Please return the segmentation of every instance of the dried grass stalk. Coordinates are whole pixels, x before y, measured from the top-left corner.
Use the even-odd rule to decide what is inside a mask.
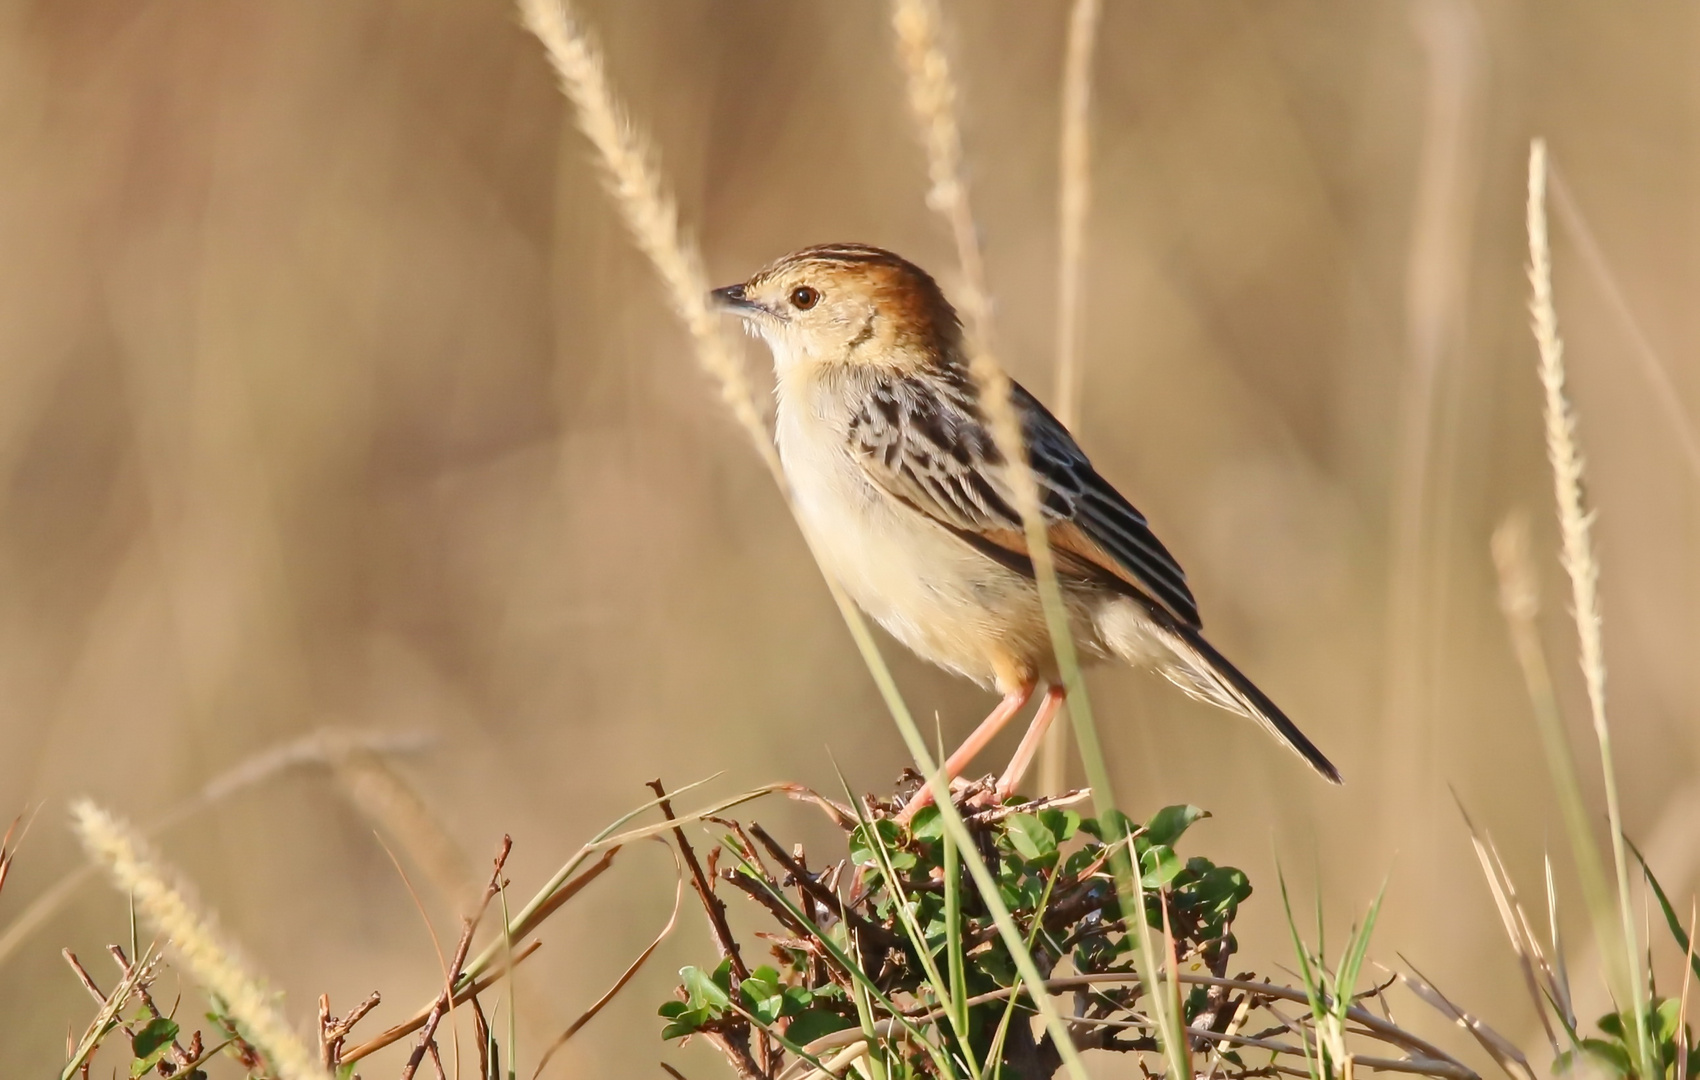
[[[1071,430],[1077,425],[1083,369],[1079,352],[1083,302],[1081,286],[1084,258],[1084,236],[1091,195],[1090,144],[1090,104],[1092,60],[1101,13],[1100,0],[1075,0],[1071,14],[1064,62],[1059,145],[1059,260],[1058,273],[1055,414]],[[1065,710],[1046,734],[1039,761],[1039,789],[1046,794],[1060,794],[1067,785],[1067,751],[1070,721]]]
[[[199,792],[177,804],[147,830],[152,835],[188,819],[199,812],[293,768],[311,765],[336,767],[353,756],[373,757],[415,753],[430,745],[432,736],[422,731],[389,732],[324,728],[255,754],[210,780]],[[0,934],[0,967],[4,967],[24,943],[74,895],[95,868],[84,863],[38,894]]]
[[[468,856],[419,791],[381,755],[357,749],[333,760],[331,768],[339,788],[352,806],[369,822],[391,835],[418,866],[443,899],[456,910],[464,910],[476,897],[477,886]]]
[[[563,91],[575,107],[578,125],[597,151],[605,185],[636,246],[650,260],[661,278],[672,306],[691,334],[699,362],[718,383],[723,399],[784,487],[779,462],[743,366],[721,332],[719,320],[708,304],[709,284],[694,245],[681,234],[676,203],[661,182],[653,151],[634,129],[608,81],[598,47],[585,28],[577,24],[563,0],[520,0],[519,6],[527,28],[539,39],[558,75]]]
[[[957,111],[958,92],[943,41],[942,19],[937,0],[893,0],[892,15],[899,60],[906,74],[908,102],[926,153],[930,186],[927,203],[947,221],[956,245],[962,274],[958,303],[966,317],[968,363],[995,446],[1008,465],[1006,473],[1022,523],[1048,628],[1066,691],[1077,742],[1099,815],[1115,808],[1115,800],[1075,649],[1042,514],[1037,480],[1027,461],[1020,421],[1011,398],[1011,381],[994,355],[983,258],[962,172],[962,147]],[[1161,1034],[1160,1040],[1172,1074],[1188,1076],[1187,1045],[1174,1012],[1160,995],[1152,995],[1151,1008]],[[1138,877],[1119,866],[1116,878],[1128,910],[1144,907],[1144,895]],[[1149,933],[1141,925],[1138,936],[1141,971],[1160,971]],[[1075,1054],[1064,1058],[1071,1071],[1083,1070]],[[1048,1024],[1052,1006],[1042,998]]]
[[[1100,0],[1075,0],[1071,13],[1063,73],[1059,157],[1059,250],[1057,318],[1055,413],[1065,426],[1072,427],[1077,423],[1082,376],[1079,340],[1081,319],[1085,227],[1091,200],[1091,174],[1090,111],[1092,60],[1101,13]]]
[[[135,829],[86,799],[73,804],[74,825],[89,855],[109,870],[119,890],[130,895],[143,918],[167,938],[197,982],[220,1000],[227,1014],[239,1024],[244,1036],[260,1048],[284,1080],[331,1080],[326,1071],[274,1005],[275,994],[246,967],[234,946],[221,936],[210,914],[201,909],[189,889]]]
[[[942,20],[936,0],[894,0],[892,18],[899,58],[906,76],[908,102],[925,151],[929,176],[928,205],[945,219],[955,243],[961,276],[957,291],[958,308],[964,313],[969,343],[968,360],[996,446],[1007,462],[1025,462],[1020,421],[1010,401],[1010,380],[992,352],[989,299],[982,252],[962,170],[963,153],[956,106],[959,94],[943,40]],[[1024,521],[1037,521],[1039,507],[1036,483],[1029,470],[1011,466],[1009,473]]]
[[[907,100],[923,144],[929,175],[928,205],[944,217],[951,230],[964,280],[958,291],[958,305],[967,316],[970,330],[975,337],[984,338],[989,318],[989,300],[979,240],[962,173],[963,156],[957,110],[958,93],[948,54],[943,45],[942,21],[936,0],[894,0],[892,16],[899,57],[907,79]]]
[[[1606,670],[1598,590],[1599,568],[1594,555],[1591,534],[1593,514],[1586,509],[1583,489],[1584,461],[1578,444],[1576,415],[1567,395],[1562,340],[1558,333],[1551,278],[1551,260],[1545,211],[1545,145],[1538,139],[1531,146],[1528,213],[1532,329],[1538,346],[1540,378],[1544,392],[1545,435],[1561,529],[1562,562],[1572,586],[1573,615],[1577,626],[1580,658],[1595,732],[1608,756],[1606,766],[1609,773],[1609,733],[1605,709]]]
[[[1585,215],[1565,182],[1562,170],[1551,169],[1549,178],[1559,219],[1567,226],[1576,244],[1583,263],[1589,268],[1601,293],[1619,321],[1652,392],[1652,398],[1669,425],[1696,480],[1700,480],[1700,436],[1683,404],[1683,396],[1671,374],[1670,365],[1660,354],[1633,309]]]
[[[1620,1002],[1639,1002],[1643,995],[1642,958],[1638,946],[1609,728],[1605,708],[1606,670],[1598,589],[1599,570],[1591,539],[1592,514],[1586,507],[1583,487],[1584,461],[1579,446],[1575,413],[1567,395],[1562,341],[1558,333],[1551,275],[1551,257],[1546,214],[1547,155],[1544,140],[1535,139],[1530,147],[1527,216],[1529,242],[1532,327],[1539,353],[1539,373],[1544,392],[1545,434],[1560,522],[1562,562],[1572,586],[1572,612],[1578,631],[1580,665],[1585,681],[1594,731],[1599,745],[1618,892],[1622,936],[1620,953],[1627,965],[1628,984],[1616,988]],[[1645,1059],[1649,1043],[1645,1013],[1637,1006],[1634,1011],[1637,1044]]]
[[[990,306],[980,245],[962,173],[962,147],[956,109],[958,93],[943,39],[942,21],[936,0],[894,0],[892,11],[899,59],[906,75],[908,102],[926,153],[930,183],[927,203],[947,221],[956,245],[962,280],[958,289],[959,306],[966,318],[968,363],[995,446],[1008,465],[1007,475],[1022,522],[1060,666],[1076,713],[1086,708],[1083,682],[1078,677],[1078,668],[1041,511],[1037,480],[1026,464],[1026,456],[1020,420],[1011,400],[1011,381],[995,356],[991,342]],[[1093,777],[1092,788],[1108,797],[1107,777]]]
[[[706,300],[708,285],[693,247],[681,237],[674,205],[665,192],[645,143],[633,130],[608,83],[599,54],[583,29],[574,23],[563,0],[518,0],[526,25],[542,42],[578,115],[580,127],[595,146],[606,170],[607,186],[637,245],[658,268],[676,310],[692,333],[700,363],[720,382],[723,398],[744,427],[781,488],[788,496],[789,488],[743,372],[720,335]],[[861,614],[830,575],[824,575],[851,634],[918,765],[932,780],[947,825],[965,845],[972,841],[950,804],[949,792]],[[1024,977],[1036,982],[1039,976],[1023,946],[1023,936],[996,895],[996,881],[976,854],[966,860]],[[1014,446],[1019,450],[1019,430],[1008,402],[1007,380],[987,354],[982,365],[994,372],[1000,392],[989,396],[1003,407],[990,409],[994,435],[1014,433]],[[1071,1045],[1063,1020],[1049,999],[1041,997],[1039,1007],[1048,1026],[1062,1042],[1070,1073],[1083,1079],[1086,1073]],[[1037,490],[1030,474],[1018,469],[1029,495],[1020,506],[1028,522],[1036,522]],[[969,315],[984,311],[984,288],[971,286]],[[1046,549],[1042,549],[1035,566],[1054,580]],[[959,159],[960,152],[953,125],[948,133]],[[798,524],[812,550],[814,541],[799,518]],[[1025,460],[1018,452],[1010,460]]]

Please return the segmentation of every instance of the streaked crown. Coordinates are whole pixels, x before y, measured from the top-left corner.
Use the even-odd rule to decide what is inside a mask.
[[[961,325],[957,314],[934,279],[921,268],[887,250],[860,244],[839,243],[810,247],[788,254],[761,269],[744,283],[715,291],[717,301],[743,318],[774,347],[777,361],[804,359],[823,362],[907,364],[956,355],[961,343]]]

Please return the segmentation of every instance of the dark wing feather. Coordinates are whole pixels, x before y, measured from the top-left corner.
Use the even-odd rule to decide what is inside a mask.
[[[1011,569],[1032,577],[1033,571],[1003,464],[964,372],[947,377],[899,377],[882,380],[870,389],[867,403],[851,423],[850,438],[871,478],[889,493],[954,532],[966,542]],[[1065,428],[1025,389],[1012,383],[1012,402],[1021,416],[1028,459],[1040,488],[1043,513],[1060,573],[1071,579],[1095,581],[1157,601],[1187,627],[1200,627],[1196,605],[1179,565],[1150,529],[1144,517],[1098,474]]]

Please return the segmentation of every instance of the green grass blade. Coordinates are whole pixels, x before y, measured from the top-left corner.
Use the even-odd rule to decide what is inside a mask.
[[[859,1024],[868,1045],[867,1062],[873,1080],[886,1080],[886,1069],[882,1054],[883,1050],[881,1041],[878,1036],[869,999],[870,995],[868,988],[871,984],[859,967],[852,965],[851,969],[858,977],[853,988],[853,999],[856,1006]]]
[[[924,1032],[882,991],[854,959],[825,933],[784,893],[771,887],[762,873],[741,851],[734,840],[729,837],[723,848],[737,861],[739,867],[772,898],[782,905],[799,924],[805,926],[826,951],[850,974],[860,992],[879,1004],[917,1043],[928,1046],[941,1068],[948,1070],[948,1058],[926,1037]],[[870,1004],[858,996],[857,1003],[865,1032],[869,1035],[871,1047],[877,1044]]]
[[[910,899],[891,860],[890,853],[872,820],[867,817],[846,784],[848,802],[877,856],[879,869],[896,901],[894,908],[904,931],[923,967],[927,982],[939,1006],[949,1005],[955,998],[955,988],[961,986],[960,978],[950,985],[946,984],[924,933],[910,905]],[[981,1072],[972,1052],[965,1012],[959,1015],[954,1008],[947,1011],[947,1018],[956,1036],[972,1080],[981,1080]],[[960,965],[960,956],[951,961],[953,968]]]
[[[1043,987],[1044,981],[1023,943],[1023,936],[998,892],[996,882],[974,844],[965,822],[954,806],[948,784],[941,781],[937,766],[882,657],[865,619],[834,580],[828,579],[832,594],[921,775],[928,777],[944,828],[954,836],[959,852],[1020,974],[1030,986]],[[1071,1080],[1091,1080],[1068,1032],[1068,1026],[1050,996],[1042,991],[1033,996],[1047,1030],[1058,1047]]]
[[[1385,881],[1367,912],[1362,928],[1355,929],[1338,969],[1335,988],[1336,1014],[1344,1024],[1347,1009],[1352,1005],[1355,988],[1377,920],[1387,885]]]
[[[1696,957],[1692,948],[1689,935],[1684,929],[1667,895],[1638,847],[1626,838],[1626,843],[1641,867],[1644,875],[1658,903],[1677,946],[1688,957],[1694,973],[1700,976],[1700,957]]]
[[[942,857],[944,881],[944,908],[947,938],[946,947],[949,972],[950,1004],[961,1030],[967,1030],[968,1018],[966,975],[966,958],[963,952],[961,934],[961,921],[962,901],[960,889],[960,862],[954,837],[947,831],[942,838]]]
[[[1326,987],[1320,984],[1311,964],[1310,954],[1298,932],[1283,871],[1277,862],[1277,876],[1286,922],[1299,967],[1299,974],[1311,1010],[1313,1021],[1320,1024],[1328,1015],[1326,1007]],[[1312,1041],[1301,1033],[1300,1042],[1304,1049],[1307,1070],[1312,1080],[1324,1080],[1322,1072],[1324,1062],[1314,1059],[1310,1049]],[[1321,1044],[1318,1039],[1317,1047],[1320,1054]]]

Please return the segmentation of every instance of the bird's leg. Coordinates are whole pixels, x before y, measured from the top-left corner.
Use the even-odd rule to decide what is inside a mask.
[[[972,760],[1029,701],[1035,689],[1031,683],[1005,693],[1003,698],[974,731],[947,760],[944,767],[946,783],[961,773]],[[922,808],[932,802],[932,794],[930,782],[923,785],[898,816],[899,821],[906,823]]]
[[[1000,803],[1013,795],[1043,740],[1047,730],[1061,711],[1065,701],[1066,691],[1062,685],[1053,685],[1048,688],[1031,724],[996,787],[996,797]]]

